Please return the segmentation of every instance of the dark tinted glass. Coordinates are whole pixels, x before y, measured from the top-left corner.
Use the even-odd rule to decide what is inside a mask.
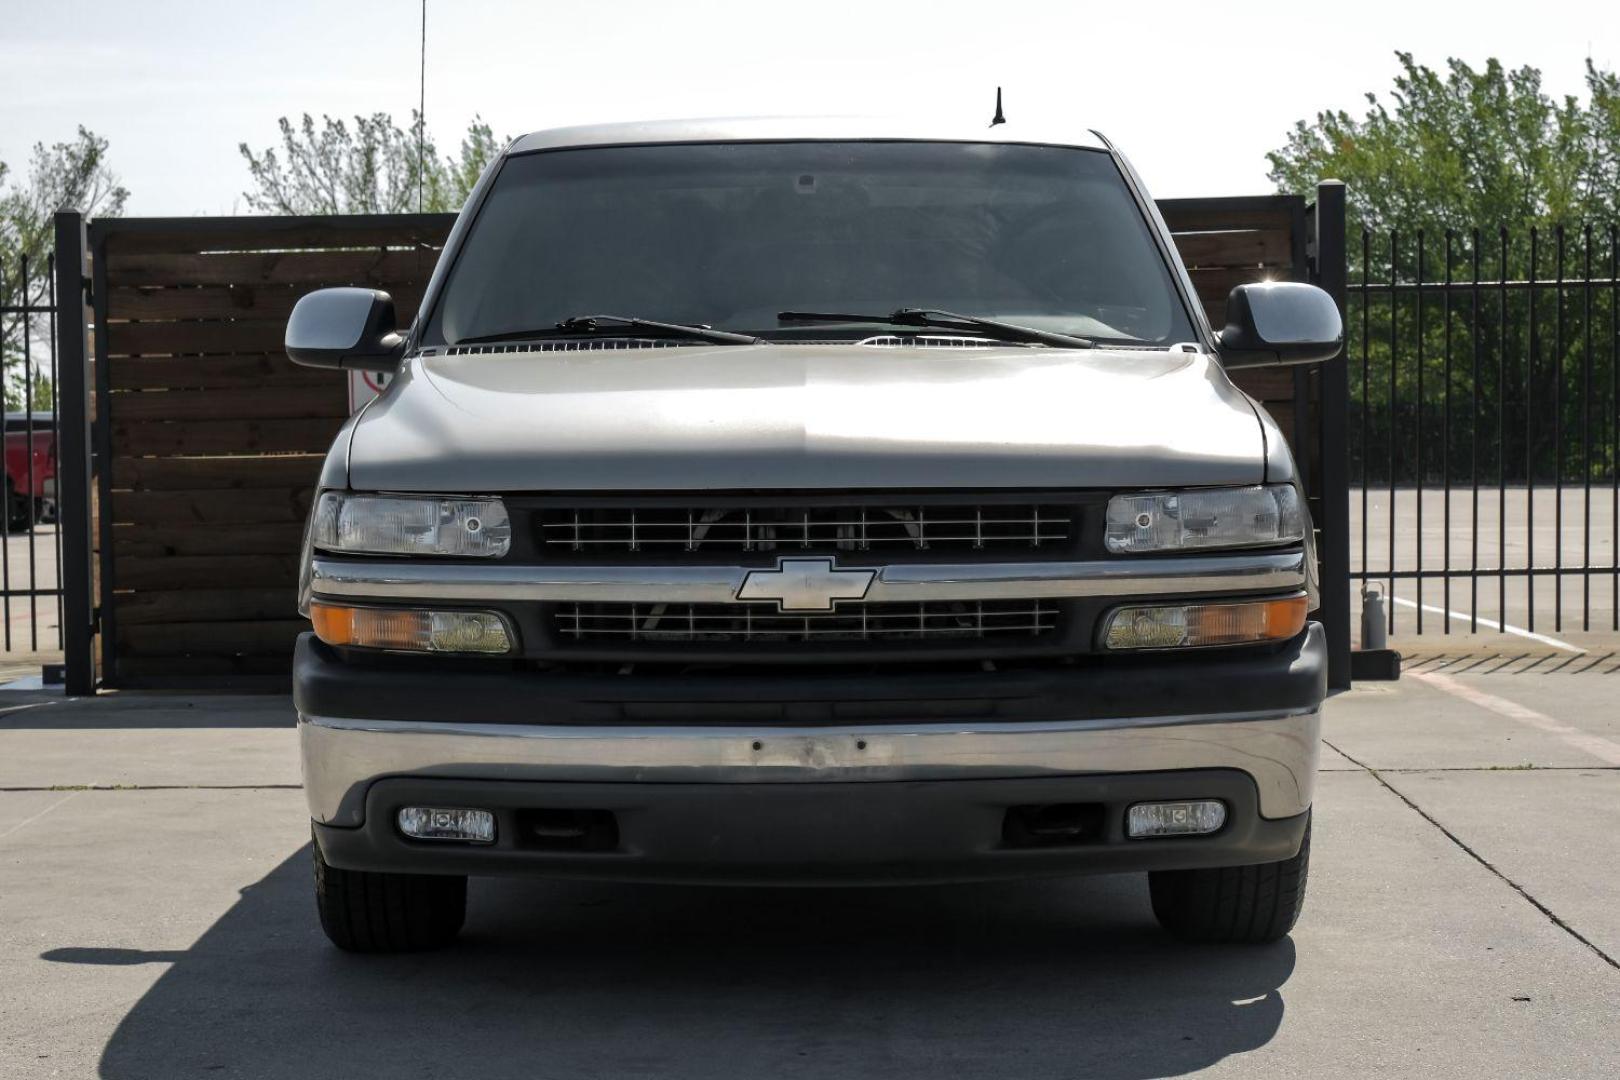
[[[1109,340],[1165,345],[1194,337],[1185,312],[1145,222],[1110,157],[1080,149],[948,143],[801,142],[597,148],[523,155],[506,161],[457,259],[424,339],[432,344],[548,327],[565,317],[606,313],[770,334],[783,332],[775,313],[785,309],[885,312],[901,307],[933,307]]]

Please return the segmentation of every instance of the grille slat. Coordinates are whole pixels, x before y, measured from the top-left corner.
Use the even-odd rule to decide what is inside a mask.
[[[679,549],[695,553],[796,551],[937,550],[1030,550],[1071,540],[1071,512],[1067,507],[1043,505],[993,505],[985,506],[905,507],[827,506],[647,508],[549,509],[540,513],[539,537],[546,552],[606,554]]]
[[[682,604],[578,603],[558,605],[553,622],[561,636],[577,641],[682,642],[735,643],[758,642],[982,639],[992,637],[1039,637],[1057,630],[1060,609],[1054,602],[1015,600],[1011,601],[942,601],[919,603],[843,603],[831,613],[783,613],[750,604]]]

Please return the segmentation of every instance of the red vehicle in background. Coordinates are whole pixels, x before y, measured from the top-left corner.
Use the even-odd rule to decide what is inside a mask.
[[[7,412],[5,416],[4,451],[6,528],[9,533],[27,532],[34,524],[55,519],[55,493],[56,441],[52,413],[45,411],[36,411],[31,414],[26,412]]]

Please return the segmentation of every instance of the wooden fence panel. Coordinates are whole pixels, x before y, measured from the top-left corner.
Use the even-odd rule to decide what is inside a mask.
[[[93,225],[91,239],[100,284],[95,297],[107,445],[100,488],[98,536],[108,540],[97,567],[111,583],[103,617],[104,683],[124,686],[285,678],[289,651],[302,623],[295,613],[298,547],[321,463],[348,410],[347,380],[342,374],[299,368],[287,361],[281,346],[286,317],[300,296],[321,286],[356,285],[385,289],[394,297],[401,324],[412,321],[453,216],[406,215],[321,219],[113,220]]]
[[[1224,326],[1226,298],[1236,285],[1265,280],[1308,280],[1306,202],[1298,196],[1266,196],[1257,198],[1165,200],[1159,206],[1207,315],[1217,332]],[[1272,413],[1301,462],[1309,469],[1312,458],[1296,432],[1295,413],[1314,408],[1311,402],[1316,392],[1308,374],[1285,369],[1251,369],[1233,372],[1234,382]]]

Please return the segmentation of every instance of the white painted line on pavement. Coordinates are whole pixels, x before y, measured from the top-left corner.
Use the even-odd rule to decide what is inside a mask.
[[[1579,654],[1586,653],[1586,649],[1561,640],[1507,624],[1500,623],[1482,616],[1473,617],[1480,625],[1536,641]],[[1424,611],[1445,615],[1452,619],[1466,622],[1471,620],[1470,615],[1427,604],[1420,605],[1413,601],[1392,595],[1389,599],[1398,604],[1415,609],[1420,607]]]
[[[1412,672],[1410,677],[1420,680],[1469,703],[1552,735],[1569,745],[1592,755],[1612,766],[1620,766],[1620,743],[1586,732],[1515,702],[1477,689],[1447,675],[1431,672]]]
[[[4,839],[28,825],[40,819],[75,797],[82,792],[75,791],[69,793],[63,798],[51,804],[37,813],[17,823],[10,828],[0,833],[0,839]]]

